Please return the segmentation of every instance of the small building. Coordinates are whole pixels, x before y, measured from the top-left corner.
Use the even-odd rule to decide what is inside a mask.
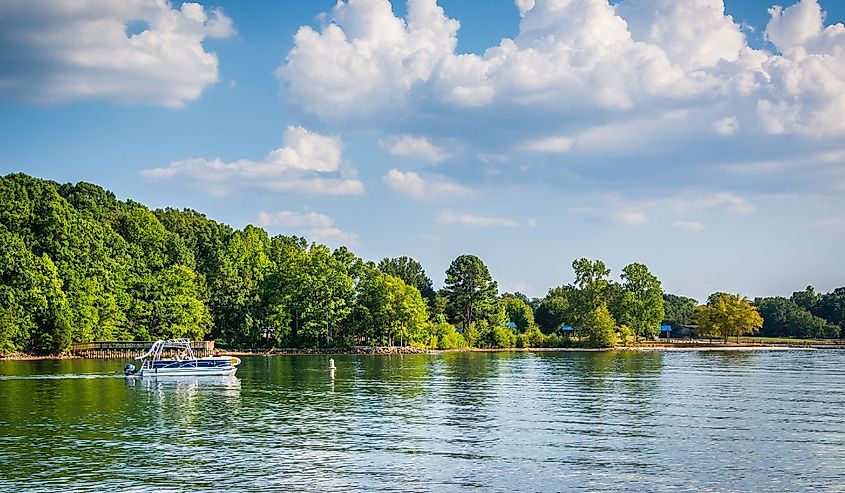
[[[676,325],[674,326],[662,325],[658,338],[687,339],[697,338],[696,330],[698,329],[698,325]],[[664,331],[662,327],[669,327],[671,331]]]

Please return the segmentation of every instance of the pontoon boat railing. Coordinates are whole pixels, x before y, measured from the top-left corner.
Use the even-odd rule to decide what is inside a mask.
[[[184,351],[184,357],[178,359],[195,360],[194,354],[191,346],[190,339],[184,338],[179,339],[161,340],[155,341],[150,349],[144,354],[135,359],[143,361],[142,368],[153,368],[154,362],[161,359],[162,352],[167,349],[176,349]]]

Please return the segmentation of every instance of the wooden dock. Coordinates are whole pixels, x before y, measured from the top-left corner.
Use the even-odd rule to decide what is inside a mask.
[[[117,358],[130,359],[141,355],[150,349],[154,341],[97,341],[99,342],[79,343],[72,344],[70,352],[74,355],[85,358],[100,359],[106,359]],[[214,341],[194,341],[190,344],[196,357],[202,357],[211,356],[214,351]]]

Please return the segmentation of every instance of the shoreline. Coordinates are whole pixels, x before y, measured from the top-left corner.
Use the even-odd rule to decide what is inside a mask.
[[[704,352],[727,351],[794,351],[831,350],[845,350],[845,345],[841,344],[737,344],[684,343],[676,345],[647,345],[606,348],[567,347],[507,348],[470,348],[448,349],[431,349],[408,346],[360,346],[344,348],[278,348],[267,350],[219,350],[220,356],[284,356],[333,355],[402,355],[421,354],[436,355],[440,354],[477,352],[482,353],[517,352],[601,352],[612,351],[667,352],[700,351]],[[96,359],[66,353],[57,355],[36,355],[15,352],[8,355],[0,355],[0,361],[30,361],[51,360]]]

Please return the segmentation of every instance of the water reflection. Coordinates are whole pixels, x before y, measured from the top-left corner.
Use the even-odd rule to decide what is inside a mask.
[[[187,394],[195,395],[199,389],[214,389],[220,391],[225,395],[229,391],[234,391],[235,396],[240,393],[241,381],[236,375],[229,376],[162,376],[125,378],[126,384],[134,388],[140,388],[149,391],[155,391],[162,395],[166,393]]]
[[[383,491],[461,491],[475,487],[487,491],[733,491],[836,490],[845,480],[845,388],[835,382],[845,369],[845,352],[674,353],[624,352],[464,353],[437,355],[371,356],[334,356],[337,368],[332,380],[326,356],[246,357],[234,377],[111,378],[121,365],[115,362],[48,362],[30,366],[0,362],[0,490],[170,490]],[[98,373],[110,378],[78,377]]]

